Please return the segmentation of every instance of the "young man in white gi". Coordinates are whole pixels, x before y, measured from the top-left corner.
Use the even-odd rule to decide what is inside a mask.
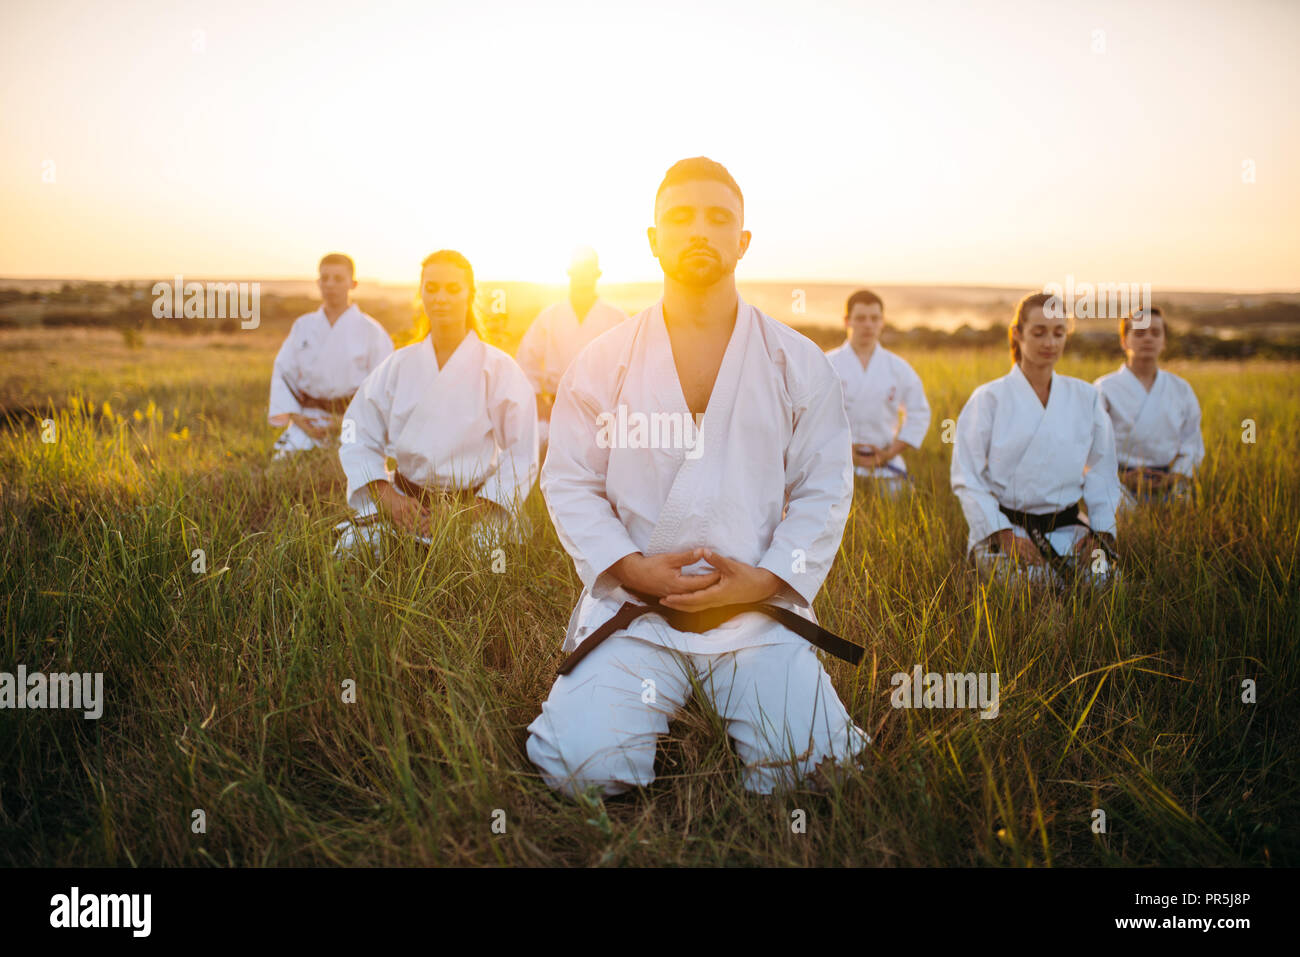
[[[598,336],[627,320],[626,313],[599,299],[596,290],[596,282],[601,274],[596,253],[588,247],[580,247],[574,251],[569,269],[570,286],[568,299],[543,310],[532,322],[521,341],[515,358],[533,385],[539,414],[539,444],[544,452],[548,440],[549,423],[558,384],[562,375],[579,351]]]
[[[810,607],[838,550],[853,494],[850,436],[839,381],[814,343],[739,299],[733,270],[749,244],[740,189],[721,165],[701,157],[674,164],[658,190],[649,243],[665,274],[663,299],[581,351],[561,381],[551,422],[551,446],[540,484],[560,540],[574,561],[584,588],[569,624],[561,673],[530,730],[527,752],[550,786],[573,794],[594,787],[607,796],[651,784],[657,739],[688,698],[695,678],[725,721],[744,767],[743,786],[763,794],[851,761],[869,741],[839,700],[810,641],[851,659],[859,649],[818,629]]]
[[[1120,339],[1127,361],[1118,371],[1099,377],[1094,383],[1100,391],[1114,427],[1120,478],[1125,488],[1125,504],[1188,499],[1194,474],[1205,454],[1201,428],[1201,408],[1192,387],[1182,378],[1159,368],[1159,357],[1166,344],[1166,326],[1160,308],[1155,307],[1120,320]]]
[[[352,258],[335,252],[320,260],[318,286],[323,301],[320,309],[297,318],[275,359],[271,381],[268,423],[284,429],[274,445],[273,459],[283,459],[295,453],[325,446],[337,430],[341,416],[364,377],[395,350],[390,336],[380,324],[350,301],[350,292],[357,287]]]
[[[866,289],[854,292],[848,299],[844,321],[847,335],[846,342],[826,354],[842,383],[852,435],[855,474],[869,486],[893,497],[911,486],[901,452],[908,447],[919,448],[930,425],[931,413],[920,378],[906,361],[878,343],[884,324],[884,303],[876,293]]]
[[[950,482],[969,524],[968,554],[978,569],[1004,580],[1026,579],[1030,584],[1068,585],[1077,580],[1093,585],[1109,584],[1116,573],[1116,513],[1121,498],[1113,430],[1098,390],[1088,382],[1053,371],[1065,349],[1069,322],[1047,305],[1053,298],[1042,292],[1021,299],[1008,334],[1015,365],[1007,375],[976,388],[958,416]]]

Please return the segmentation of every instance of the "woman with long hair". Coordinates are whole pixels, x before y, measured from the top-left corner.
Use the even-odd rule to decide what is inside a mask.
[[[1020,300],[1008,333],[1014,365],[1007,375],[977,387],[958,416],[950,480],[969,525],[967,552],[978,569],[1003,577],[1026,576],[1031,583],[1068,584],[1078,578],[1096,585],[1111,581],[1116,557],[1116,512],[1121,498],[1113,430],[1099,391],[1090,383],[1054,372],[1064,350],[1070,328],[1058,298],[1038,292]]]
[[[340,460],[347,478],[347,499],[355,517],[341,524],[337,553],[348,552],[361,541],[374,548],[379,530],[390,527],[429,544],[434,523],[447,505],[473,513],[475,545],[487,549],[506,539],[519,541],[521,509],[538,474],[537,416],[532,386],[512,357],[481,339],[472,266],[459,252],[444,250],[431,254],[421,263],[420,298],[429,333],[393,353],[364,380],[344,415]],[[390,472],[385,462],[391,455],[397,466]]]

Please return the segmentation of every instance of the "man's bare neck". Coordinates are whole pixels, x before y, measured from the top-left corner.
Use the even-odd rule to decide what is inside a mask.
[[[579,323],[583,321],[594,305],[598,297],[594,292],[586,292],[570,293],[569,301],[572,309]]]
[[[342,314],[350,308],[351,302],[346,302],[341,305],[335,306],[327,304],[323,304],[323,311],[327,320],[332,326]]]
[[[704,289],[686,287],[666,278],[665,282],[663,307],[665,324],[670,331],[679,330],[688,334],[701,334],[711,332],[729,335],[734,326],[738,308],[738,296],[733,279]]]

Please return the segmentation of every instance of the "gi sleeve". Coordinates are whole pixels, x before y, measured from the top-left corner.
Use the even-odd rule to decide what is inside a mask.
[[[572,363],[560,381],[550,424],[548,453],[541,471],[541,489],[560,541],[573,560],[580,579],[591,594],[599,599],[619,586],[618,580],[606,573],[610,567],[625,556],[640,552],[606,495],[606,484],[610,451],[597,442],[599,415],[610,407],[588,385],[612,376],[612,370],[593,368],[589,352]]]
[[[904,422],[898,433],[898,439],[913,448],[919,449],[927,433],[931,420],[931,410],[925,395],[923,385],[919,377],[909,364],[901,361],[900,376],[902,383],[902,403],[905,410]]]
[[[1092,441],[1085,467],[1083,496],[1092,530],[1116,534],[1116,515],[1122,496],[1118,473],[1116,446],[1112,423],[1099,390],[1094,390],[1095,398],[1092,404]]]
[[[477,492],[478,497],[491,501],[512,512],[522,507],[539,472],[539,450],[536,400],[528,379],[509,356],[501,356],[501,365],[490,369],[487,382],[488,391],[487,404],[498,449],[497,466]]]
[[[363,380],[344,413],[339,457],[347,482],[347,504],[357,511],[364,511],[371,502],[367,485],[378,480],[388,480],[386,453],[388,445],[388,423],[392,408],[394,364],[389,360],[385,360]],[[352,431],[351,440],[347,442],[349,426]]]
[[[977,389],[965,405],[958,417],[950,473],[951,486],[961,505],[970,530],[970,541],[978,542],[999,531],[1012,528],[1010,520],[1002,514],[988,478],[988,456],[994,419],[996,399],[987,390]]]
[[[303,413],[303,408],[294,396],[289,383],[295,383],[299,372],[296,351],[296,336],[297,324],[296,322],[280,348],[274,361],[270,386],[268,421],[278,415]]]
[[[1181,390],[1182,422],[1178,446],[1178,453],[1170,468],[1172,472],[1192,478],[1196,469],[1204,459],[1205,451],[1201,427],[1202,412],[1198,401],[1190,385],[1185,384]]]
[[[830,570],[841,543],[854,492],[851,435],[839,378],[824,355],[818,353],[815,368],[806,370],[805,382],[799,383],[802,400],[794,390],[793,427],[785,458],[786,509],[783,520],[774,528],[771,544],[757,565],[780,578],[787,586],[778,594],[800,606],[810,606]]]
[[[1111,415],[1111,403],[1106,391],[1105,386],[1108,377],[1104,375],[1094,380],[1092,384],[1098,391],[1102,398],[1103,408]]]

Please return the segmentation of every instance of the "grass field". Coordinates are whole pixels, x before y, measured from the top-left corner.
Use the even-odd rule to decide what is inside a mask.
[[[288,464],[270,463],[265,410],[274,336],[149,337],[139,350],[111,331],[0,332],[7,365],[0,384],[3,601],[0,670],[104,672],[106,705],[99,721],[58,710],[0,711],[0,863],[11,865],[1165,865],[1300,864],[1297,689],[1299,671],[1300,365],[1175,363],[1201,397],[1207,453],[1196,506],[1156,508],[1121,528],[1125,586],[1100,597],[1035,595],[977,584],[962,562],[966,528],[947,481],[950,450],[940,434],[974,387],[1010,367],[1004,351],[906,354],[925,382],[935,419],[923,449],[909,458],[919,491],[904,504],[859,499],[816,611],[828,628],[868,646],[861,667],[828,661],[837,691],[875,741],[862,770],[826,794],[745,795],[718,717],[694,702],[674,725],[658,756],[659,779],[645,794],[580,805],[553,795],[524,756],[525,728],[548,691],[579,582],[535,491],[529,503],[538,531],[528,546],[509,549],[504,574],[471,555],[452,520],[438,548],[398,550],[380,564],[334,563],[331,526],[345,513],[338,458],[324,451]],[[998,672],[1001,714],[891,708],[890,676],[918,665],[935,672]],[[1060,371],[1090,380],[1119,362],[1073,361],[1067,352]],[[1258,702],[1242,703],[1242,680],[1256,681]],[[57,423],[56,441],[41,441],[44,416]],[[1093,832],[1094,808],[1106,812],[1107,833]],[[792,811],[806,812],[806,833],[792,831]],[[356,681],[356,703],[341,700],[344,680]],[[194,549],[205,550],[206,572],[192,571]],[[1243,442],[1243,419],[1255,421],[1256,442]],[[206,833],[192,828],[196,808],[206,815]]]

